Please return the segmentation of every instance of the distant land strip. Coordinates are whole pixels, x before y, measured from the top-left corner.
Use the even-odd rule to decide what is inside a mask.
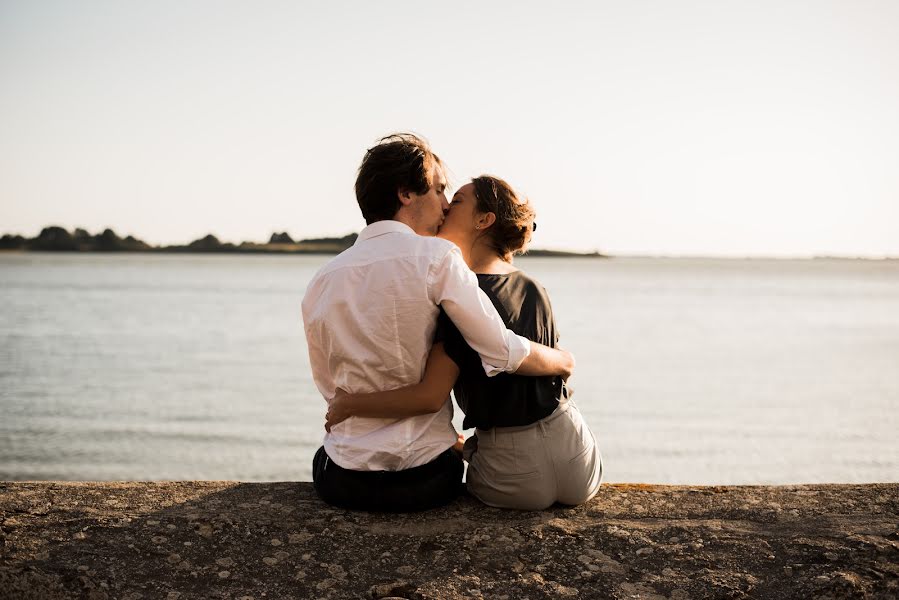
[[[94,236],[80,227],[71,232],[60,226],[45,227],[35,238],[27,238],[20,235],[6,234],[0,239],[0,251],[87,252],[153,252],[176,253],[268,253],[291,254],[337,254],[352,246],[357,237],[356,233],[340,237],[314,238],[294,241],[287,232],[273,233],[267,244],[245,241],[238,244],[220,241],[216,236],[210,234],[184,245],[153,246],[130,235],[123,238],[108,228]],[[538,249],[528,250],[528,256],[583,257],[606,258],[600,252],[584,253]]]

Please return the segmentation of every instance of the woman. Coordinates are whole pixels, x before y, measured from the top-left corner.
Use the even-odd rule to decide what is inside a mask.
[[[392,391],[350,395],[339,389],[329,408],[327,428],[351,416],[397,418],[439,411],[452,389],[465,416],[463,428],[476,427],[476,433],[464,443],[464,456],[468,463],[467,490],[488,505],[507,508],[539,510],[558,502],[573,505],[587,501],[598,491],[602,475],[602,461],[595,439],[575,405],[569,401],[565,382],[559,377],[525,377],[507,373],[487,378],[477,352],[471,349],[446,315],[441,313],[436,339],[428,360],[425,375],[419,384]],[[458,189],[438,235],[458,245],[468,266],[476,273],[480,285],[510,329],[532,340],[553,347],[558,339],[548,296],[542,286],[512,265],[513,256],[525,250],[535,227],[534,212],[528,201],[520,199],[506,181],[485,175]]]

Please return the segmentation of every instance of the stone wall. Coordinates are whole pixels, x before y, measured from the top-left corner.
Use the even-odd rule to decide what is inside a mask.
[[[335,510],[318,501],[309,483],[254,484],[227,482],[95,483],[0,483],[0,599],[108,598],[182,600],[192,598],[487,598],[516,600],[526,598],[899,598],[899,484],[715,487],[608,485],[587,506],[557,507],[540,513],[491,509],[466,496],[446,508],[418,514],[383,515]]]

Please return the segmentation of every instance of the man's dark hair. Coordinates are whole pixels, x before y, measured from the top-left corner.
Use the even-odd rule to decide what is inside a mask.
[[[411,133],[397,133],[381,138],[373,148],[368,149],[359,168],[355,185],[356,197],[363,216],[367,224],[383,220],[393,219],[401,205],[397,192],[402,189],[418,194],[425,194],[432,185],[432,167],[442,168],[442,162],[438,156],[432,152],[427,142],[421,138]]]

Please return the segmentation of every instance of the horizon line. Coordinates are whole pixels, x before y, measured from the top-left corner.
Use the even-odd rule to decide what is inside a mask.
[[[619,254],[607,253],[596,247],[588,249],[561,249],[548,247],[530,248],[528,252],[542,252],[570,254],[574,257],[591,257],[627,259],[734,260],[851,260],[884,261],[899,260],[899,255],[878,254],[874,255],[856,254],[809,253],[791,254],[713,254],[630,252]],[[223,244],[232,244],[236,246],[243,244],[270,245],[270,241],[258,241],[243,240],[235,243],[222,240],[211,232],[186,242],[166,244],[151,244],[131,233],[125,234],[125,238],[130,237],[147,244],[153,249],[185,247],[194,242],[213,236]],[[343,234],[321,235],[293,240],[297,244],[325,240],[336,240],[359,234],[358,230]],[[16,233],[2,233],[0,237],[13,237],[20,236],[26,239],[37,239],[44,230],[54,227],[58,227],[70,233],[80,229],[91,234],[86,227],[74,227],[70,230],[60,225],[49,225],[44,227],[35,235],[31,237]],[[119,235],[112,227],[103,227],[93,236],[98,236],[107,230]],[[279,231],[274,230],[269,237],[286,234],[292,238],[286,230]],[[14,249],[2,249],[1,251],[18,251]],[[31,252],[41,252],[39,249]]]

